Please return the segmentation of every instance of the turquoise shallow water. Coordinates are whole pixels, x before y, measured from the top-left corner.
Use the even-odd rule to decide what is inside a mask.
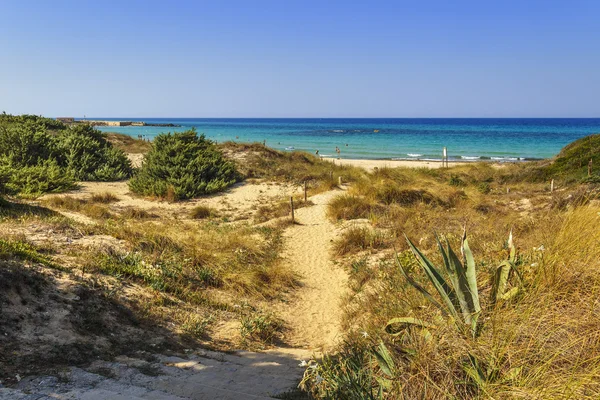
[[[563,146],[583,136],[600,132],[600,118],[588,119],[218,119],[166,118],[154,119],[120,118],[112,120],[144,121],[150,123],[170,123],[182,126],[177,128],[155,127],[100,127],[102,131],[123,133],[136,137],[141,134],[150,139],[163,132],[185,130],[194,127],[209,138],[219,142],[230,140],[241,142],[266,142],[267,146],[282,150],[302,150],[314,153],[317,149],[322,156],[334,156],[336,146],[341,148],[341,158],[394,159],[440,159],[443,146],[448,148],[450,159],[473,160],[489,159],[510,161],[553,157]],[[112,118],[90,118],[108,120]]]

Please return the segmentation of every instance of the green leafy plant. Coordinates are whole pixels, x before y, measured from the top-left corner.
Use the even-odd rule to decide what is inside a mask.
[[[130,176],[132,171],[131,165],[125,154],[111,145],[100,132],[88,125],[81,125],[67,128],[61,123],[55,123],[48,119],[34,116],[14,116],[4,114],[0,116],[0,189],[3,193],[30,196],[37,196],[43,193],[63,191],[73,188],[75,180],[99,180],[103,181],[124,179]]]
[[[511,230],[507,243],[508,253],[508,258],[501,263],[496,269],[492,286],[491,301],[492,304],[496,304],[504,300],[508,300],[518,294],[522,287],[522,277],[517,267],[517,262],[516,249],[513,242],[512,232]],[[509,281],[511,274],[515,276],[519,284],[508,290]]]
[[[239,179],[234,163],[226,159],[213,142],[198,134],[193,129],[185,132],[162,134],[155,138],[152,149],[146,154],[141,168],[129,183],[130,189],[137,194],[149,196],[154,196],[176,200],[188,199],[202,195],[220,191],[234,183]]]
[[[465,231],[462,238],[461,244],[462,262],[458,257],[446,239],[446,249],[436,234],[436,239],[450,283],[445,280],[440,270],[406,237],[409,247],[428,278],[435,288],[442,302],[438,302],[431,293],[413,279],[406,271],[399,261],[397,263],[402,273],[410,284],[420,292],[446,316],[451,316],[457,323],[461,322],[470,327],[472,335],[476,335],[478,318],[481,311],[476,277],[475,264],[468,242]]]
[[[478,334],[480,327],[478,321],[481,310],[476,274],[475,262],[469,246],[465,229],[461,241],[461,260],[453,250],[447,239],[445,248],[436,233],[436,241],[443,260],[446,273],[435,266],[406,236],[406,239],[413,254],[437,292],[441,302],[436,299],[432,294],[409,275],[396,256],[397,264],[407,281],[423,295],[446,316],[451,317],[462,332],[466,326],[474,338]],[[492,290],[492,303],[511,298],[519,291],[518,285],[508,291],[507,288],[511,271],[516,271],[516,254],[511,231],[508,242],[509,254],[508,259],[503,261],[496,270]],[[397,327],[415,326],[423,329],[424,334],[429,334],[427,329],[435,326],[415,318],[405,317],[391,319],[386,326],[387,333],[396,333],[400,331]],[[448,280],[444,278],[445,274]]]

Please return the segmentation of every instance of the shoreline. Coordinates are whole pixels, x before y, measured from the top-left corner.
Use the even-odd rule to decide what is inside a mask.
[[[321,159],[332,162],[333,164],[345,166],[345,165],[359,167],[371,172],[376,168],[395,168],[399,167],[414,168],[429,168],[433,169],[442,168],[442,161],[410,160],[396,160],[374,159],[340,159],[328,157],[321,157]],[[464,165],[471,165],[475,163],[471,161],[449,161],[448,163],[449,167]],[[491,165],[495,168],[503,168],[505,165],[513,163],[504,162],[504,163],[488,161],[480,161]]]

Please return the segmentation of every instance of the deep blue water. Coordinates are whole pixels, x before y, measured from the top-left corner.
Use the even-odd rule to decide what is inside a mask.
[[[283,150],[302,150],[314,153],[317,149],[322,156],[334,156],[336,146],[341,148],[341,158],[404,159],[440,159],[443,146],[447,146],[450,159],[476,160],[480,159],[507,160],[545,158],[555,156],[563,146],[579,138],[594,133],[600,133],[600,118],[580,119],[236,119],[184,118],[98,118],[89,119],[144,121],[154,123],[171,123],[181,125],[177,128],[153,127],[99,127],[104,131],[118,132],[133,136],[142,135],[150,139],[163,132],[185,130],[194,127],[209,138],[219,142],[230,140],[241,142],[266,142],[267,146]]]

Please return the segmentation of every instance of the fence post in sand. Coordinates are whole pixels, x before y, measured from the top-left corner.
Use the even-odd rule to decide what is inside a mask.
[[[291,220],[293,224],[295,222],[294,215],[294,208],[293,197],[290,197],[291,214]]]
[[[550,188],[550,192],[553,193],[554,187],[554,179],[552,179],[551,182]]]
[[[306,203],[307,199],[307,184],[305,180],[304,182],[304,200]]]
[[[588,164],[588,177],[590,177],[592,173],[592,169],[593,161],[590,157],[590,160]]]
[[[338,185],[341,186],[342,186],[342,176],[338,176]]]
[[[447,147],[444,146],[443,149],[442,166],[447,168],[448,166],[447,151]]]
[[[507,194],[510,193],[510,189],[508,186],[506,190]]]
[[[334,170],[330,171],[330,179],[333,180],[333,171]]]

